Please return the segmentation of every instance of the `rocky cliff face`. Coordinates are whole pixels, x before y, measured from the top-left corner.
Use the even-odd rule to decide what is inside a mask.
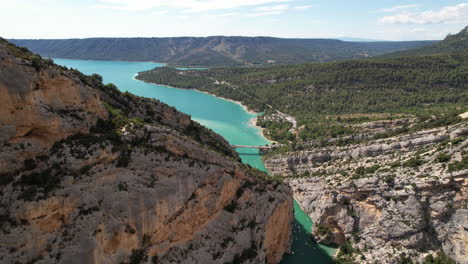
[[[267,168],[277,175],[289,175],[288,182],[292,188],[296,200],[315,223],[314,236],[318,241],[342,245],[352,243],[354,250],[348,250],[347,263],[396,263],[405,256],[419,263],[426,255],[441,251],[459,263],[468,263],[468,172],[467,168],[468,154],[468,124],[463,122],[454,126],[438,128],[386,139],[369,141],[359,144],[337,147],[325,147],[273,156],[266,160]]]
[[[9,263],[278,263],[289,248],[293,215],[292,195],[288,186],[266,179],[264,174],[239,163],[239,158],[224,139],[194,122],[186,115],[157,101],[120,93],[111,85],[103,85],[99,76],[89,76],[48,63],[23,50],[19,57],[17,47],[2,43],[0,47],[1,132],[0,149],[1,156],[0,171],[0,262]]]
[[[3,146],[0,155],[0,175],[10,175],[21,166],[24,160],[35,155],[42,150],[51,146],[56,141],[78,132],[87,132],[92,125],[100,118],[107,119],[107,112],[96,90],[84,85],[71,76],[54,67],[46,67],[38,72],[33,66],[31,61],[26,60],[9,55],[7,47],[0,44],[0,105],[0,142]],[[24,151],[26,145],[29,151]]]

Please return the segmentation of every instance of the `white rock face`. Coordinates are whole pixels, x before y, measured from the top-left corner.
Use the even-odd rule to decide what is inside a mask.
[[[415,261],[420,261],[428,254],[441,250],[459,263],[467,263],[468,257],[468,170],[450,170],[451,164],[466,159],[468,144],[468,126],[466,122],[454,126],[428,130],[412,134],[348,146],[320,148],[269,157],[266,161],[267,168],[275,174],[290,176],[287,180],[293,190],[294,197],[315,223],[314,234],[315,239],[327,243],[343,244],[347,238],[356,247],[364,257],[355,256],[359,263],[396,263],[403,252]],[[449,160],[441,161],[442,154],[449,157]]]

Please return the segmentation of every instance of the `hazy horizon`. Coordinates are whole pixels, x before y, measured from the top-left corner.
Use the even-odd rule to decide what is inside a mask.
[[[154,37],[150,36],[146,37],[131,37],[133,36],[125,37],[121,37],[117,36],[113,37],[94,37],[72,38],[6,38],[12,40],[64,40],[77,39],[81,40],[90,39],[139,39],[137,38],[145,39],[149,39],[153,38],[157,39],[172,38],[201,38],[224,37],[232,37],[255,38],[266,38],[289,39],[305,39],[303,40],[326,39],[339,40],[347,42],[389,42],[412,41],[441,41],[443,39],[431,39],[423,40],[419,39],[407,40],[396,40],[374,39],[362,38],[350,36],[337,37],[321,38],[307,38],[293,37],[289,38],[287,37],[265,36],[253,36],[231,35],[210,35],[208,36],[183,36],[161,37]]]
[[[468,23],[468,2],[457,0],[438,1],[434,0],[388,0],[382,1],[362,0],[357,4],[351,1],[325,0],[177,0],[87,0],[80,1],[62,0],[21,0],[13,1],[2,0],[2,14],[0,23],[11,26],[0,28],[0,36],[9,39],[59,39],[82,38],[127,38],[176,37],[239,36],[252,37],[259,36],[283,38],[324,39],[356,38],[389,41],[432,40],[440,40],[450,33],[456,33]]]

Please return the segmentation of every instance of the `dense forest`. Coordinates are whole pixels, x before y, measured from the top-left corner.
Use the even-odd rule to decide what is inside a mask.
[[[360,58],[424,46],[434,43],[433,41],[379,42],[348,42],[331,39],[289,39],[266,37],[233,37],[215,36],[213,37],[141,38],[93,38],[85,39],[11,40],[15,44],[26,47],[35,52],[47,57],[77,59],[108,60],[139,61],[148,61],[168,63],[172,65],[197,66],[215,66],[256,65],[319,62],[333,61],[345,59]]]
[[[192,89],[197,89],[228,98],[241,101],[249,107],[258,111],[264,111],[271,107],[303,119],[319,114],[324,115],[359,113],[373,113],[409,111],[413,108],[434,105],[468,103],[468,54],[459,53],[426,57],[411,57],[365,60],[357,60],[318,64],[287,65],[266,67],[219,68],[207,70],[180,71],[172,68],[164,67],[140,73],[138,79],[150,82]]]

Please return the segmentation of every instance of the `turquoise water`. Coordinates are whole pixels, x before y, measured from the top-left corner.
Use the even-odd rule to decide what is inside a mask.
[[[294,214],[293,233],[292,254],[284,256],[282,263],[285,264],[295,264],[308,263],[313,264],[332,263],[332,259],[331,256],[336,252],[335,248],[316,243],[316,242],[311,239],[311,231],[313,223],[309,217],[300,207],[298,203],[294,200]]]
[[[155,98],[167,104],[176,108],[180,111],[190,115],[193,119],[221,135],[232,144],[239,145],[263,145],[271,143],[262,136],[259,129],[249,124],[249,121],[258,115],[249,112],[236,103],[218,98],[214,96],[192,90],[180,89],[145,83],[133,78],[139,72],[162,66],[165,64],[145,62],[92,61],[60,59],[54,59],[57,64],[77,69],[86,74],[99,73],[103,78],[105,83],[114,83],[122,91],[127,91],[140,96]],[[312,223],[307,215],[301,209],[295,202],[294,240],[292,248],[294,254],[285,257],[283,263],[290,264],[315,263],[319,264],[332,262],[329,255],[333,253],[333,249],[318,245],[310,239],[310,232]],[[266,170],[257,149],[237,149],[244,162],[262,170]]]

